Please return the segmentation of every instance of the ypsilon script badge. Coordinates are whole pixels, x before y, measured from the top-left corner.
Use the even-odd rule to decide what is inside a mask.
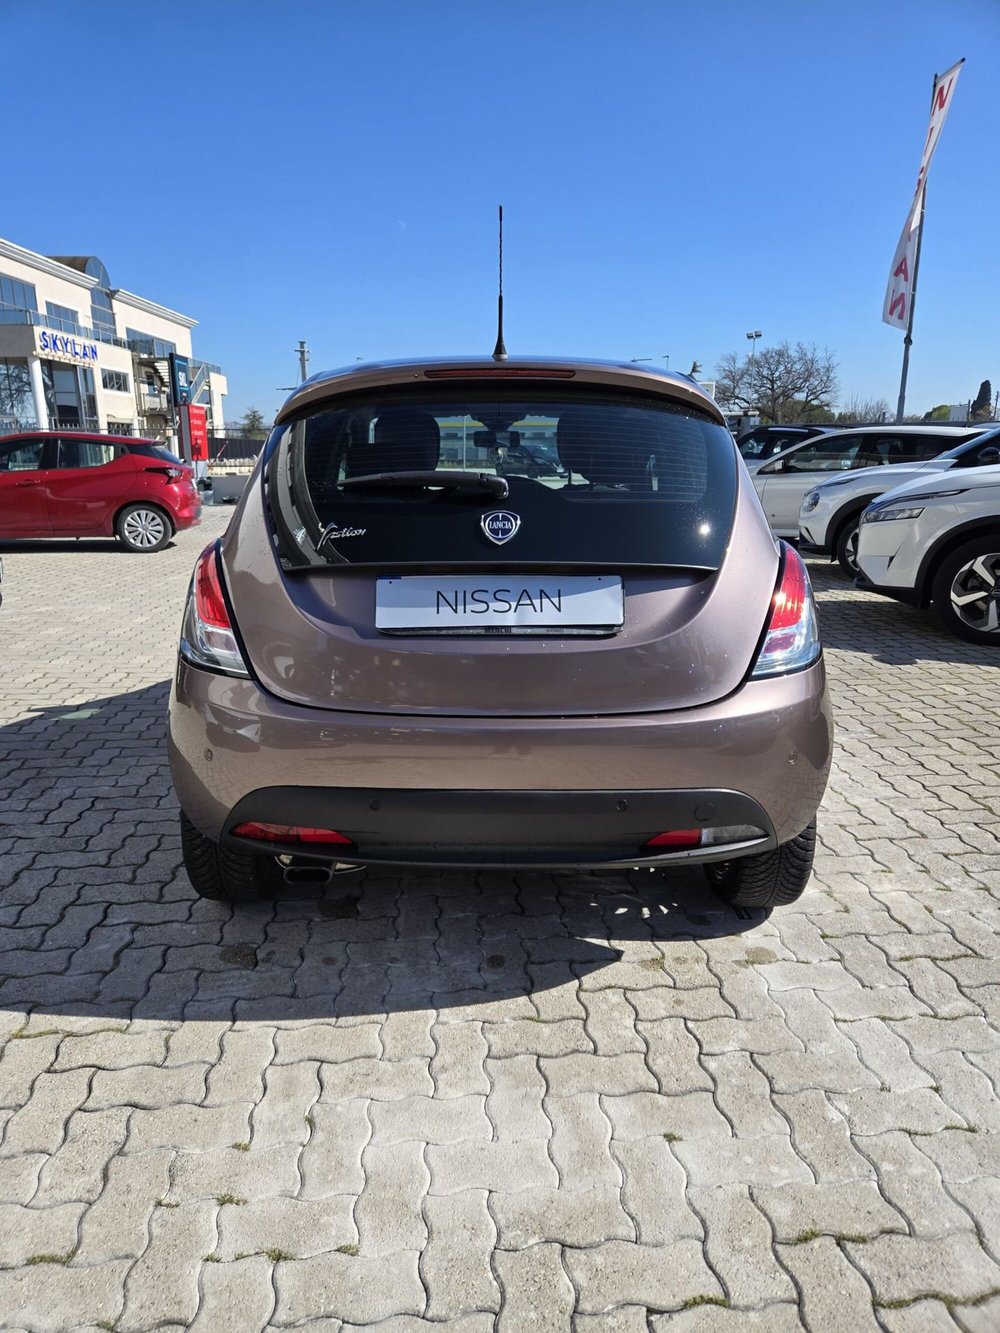
[[[521,520],[518,515],[505,511],[495,511],[482,515],[481,522],[482,530],[489,540],[498,545],[502,545],[511,539],[517,532],[520,526]]]

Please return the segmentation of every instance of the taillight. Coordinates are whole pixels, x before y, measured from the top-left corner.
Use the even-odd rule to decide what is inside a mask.
[[[806,667],[819,657],[821,647],[811,586],[805,565],[793,547],[781,542],[782,560],[778,583],[773,597],[765,638],[751,673],[752,679],[783,674]]]
[[[201,554],[196,564],[184,617],[181,640],[181,654],[194,665],[227,674],[248,677],[249,673],[238,644],[223,590],[218,553],[218,542],[212,542]]]
[[[260,841],[312,845],[354,846],[353,841],[339,832],[330,829],[299,826],[291,826],[253,821],[248,821],[235,826],[231,831],[232,835]]]

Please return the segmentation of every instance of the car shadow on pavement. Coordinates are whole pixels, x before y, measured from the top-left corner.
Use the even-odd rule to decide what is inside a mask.
[[[826,649],[856,653],[880,663],[890,665],[913,665],[925,662],[953,663],[963,665],[1000,665],[1000,656],[996,649],[967,642],[947,632],[929,609],[919,610],[888,598],[861,593],[840,571],[825,564],[810,561],[809,572],[817,597],[820,628]]]
[[[520,999],[509,1015],[531,1019],[545,994],[545,1011],[578,1006],[571,989],[674,987],[677,1013],[684,1013],[684,991],[719,985],[698,939],[741,935],[764,921],[764,913],[736,912],[712,897],[699,868],[621,873],[366,871],[337,876],[328,886],[296,885],[277,901],[242,908],[196,898],[181,865],[177,810],[165,756],[167,681],[150,687],[35,713],[0,729],[0,1009],[116,1020],[290,1021],[422,1010],[482,1009],[495,1002]],[[774,960],[734,939],[730,951],[736,965]]]
[[[116,552],[124,556],[137,554],[127,550],[119,541],[111,537],[89,538],[0,539],[0,554],[72,554]],[[176,545],[176,538],[171,538],[161,550],[167,550]]]

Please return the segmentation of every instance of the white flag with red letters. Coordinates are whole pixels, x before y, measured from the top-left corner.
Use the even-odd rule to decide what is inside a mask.
[[[908,325],[913,286],[914,261],[919,230],[921,226],[926,178],[952,100],[963,61],[959,61],[943,74],[935,78],[930,119],[913,200],[894,256],[883,307],[883,322],[905,331]]]

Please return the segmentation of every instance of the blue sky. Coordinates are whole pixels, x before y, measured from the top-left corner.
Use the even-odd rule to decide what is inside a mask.
[[[968,57],[931,172],[908,409],[967,399],[987,376],[1000,389],[1000,168],[1000,4],[995,0],[837,0],[704,0],[697,5],[651,0],[369,0],[365,1],[176,0],[154,21],[133,3],[0,0],[5,131],[0,235],[42,253],[97,253],[114,283],[196,317],[195,353],[228,371],[230,419],[252,404],[271,417],[296,375],[295,343],[309,341],[312,371],[361,359],[492,350],[495,335],[496,203],[504,202],[506,339],[510,352],[669,358],[673,370],[699,360],[708,376],[722,353],[747,350],[746,330],[761,328],[764,343],[801,339],[830,347],[839,358],[842,395],[882,396],[895,405],[903,340],[880,319],[888,267],[914,188],[934,72]]]

